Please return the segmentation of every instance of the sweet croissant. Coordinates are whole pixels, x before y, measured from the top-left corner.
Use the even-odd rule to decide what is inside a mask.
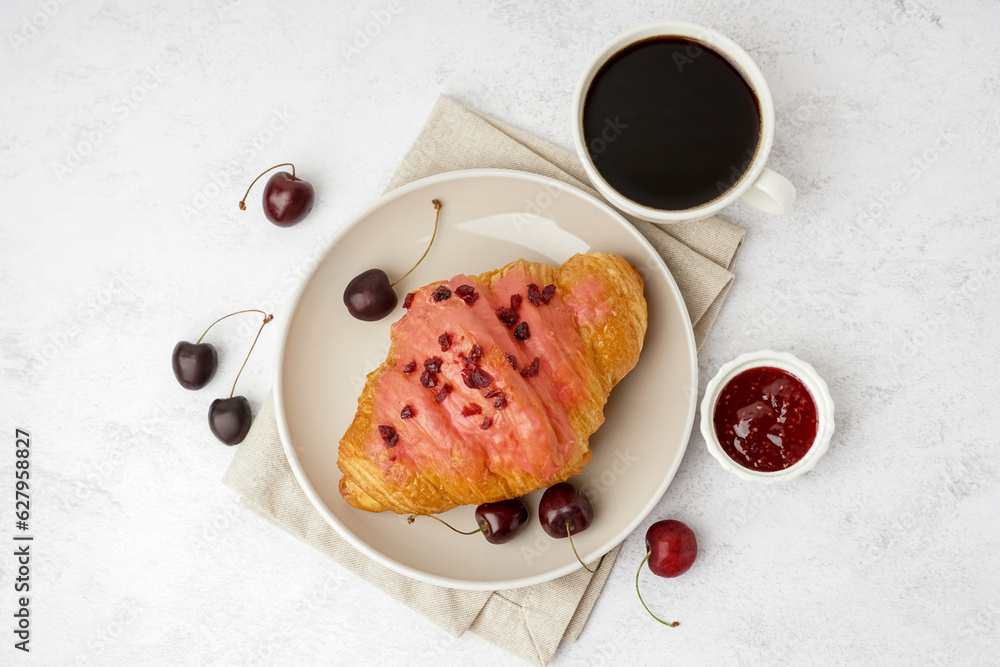
[[[339,490],[348,503],[366,511],[424,514],[439,513],[464,504],[479,504],[517,497],[562,481],[580,472],[591,456],[588,439],[604,421],[603,409],[612,388],[637,364],[648,320],[642,278],[626,260],[614,254],[576,254],[560,267],[519,260],[500,269],[475,276],[459,275],[446,282],[435,282],[407,295],[403,305],[409,311],[391,327],[391,344],[386,361],[368,376],[353,422],[340,442],[338,465],[343,474]]]

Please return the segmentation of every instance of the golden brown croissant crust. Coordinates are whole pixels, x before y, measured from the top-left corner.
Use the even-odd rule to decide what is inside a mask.
[[[589,437],[604,421],[603,409],[612,388],[637,364],[648,322],[641,275],[625,260],[613,254],[577,254],[559,267],[519,260],[495,271],[432,283],[407,296],[408,312],[391,327],[391,344],[386,361],[368,376],[354,420],[339,443],[340,493],[352,506],[368,511],[425,514],[442,512],[462,504],[479,504],[517,497],[564,480],[580,472],[590,458]]]

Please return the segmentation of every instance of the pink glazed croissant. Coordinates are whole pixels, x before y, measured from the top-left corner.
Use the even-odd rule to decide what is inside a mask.
[[[577,254],[560,267],[519,260],[492,272],[432,283],[406,296],[407,313],[391,326],[391,345],[386,361],[368,376],[353,422],[340,442],[338,465],[343,474],[339,490],[350,505],[367,511],[427,514],[442,512],[459,505],[492,502],[517,497],[564,480],[580,472],[591,456],[588,439],[604,421],[603,409],[612,388],[637,364],[648,321],[642,278],[626,260],[613,254]]]

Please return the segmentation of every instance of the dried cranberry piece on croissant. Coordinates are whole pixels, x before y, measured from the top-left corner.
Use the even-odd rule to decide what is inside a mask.
[[[498,308],[498,317],[505,326],[509,328],[514,326],[518,321],[520,319],[518,314],[514,309],[502,306]]]
[[[398,438],[398,434],[393,427],[385,425],[379,425],[378,430],[380,435],[387,447],[392,448],[397,444]]]
[[[527,286],[527,298],[534,306],[538,306],[542,301],[542,293],[537,284],[532,283]]]
[[[539,369],[540,359],[536,357],[529,366],[525,368],[520,371],[521,376],[525,378],[534,377],[538,375]]]
[[[479,295],[472,286],[465,284],[458,286],[455,290],[455,295],[457,296],[469,305],[472,305],[479,297]]]

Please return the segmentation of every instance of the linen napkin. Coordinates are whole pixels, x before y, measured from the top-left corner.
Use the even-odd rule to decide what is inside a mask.
[[[595,575],[581,569],[554,581],[530,587],[501,591],[469,591],[448,589],[410,579],[367,558],[339,536],[318,514],[300,488],[285,458],[275,421],[273,398],[267,397],[246,439],[239,447],[223,481],[241,495],[241,504],[328,555],[342,566],[411,607],[456,637],[469,630],[532,664],[545,666],[562,640],[576,641],[613,566],[621,546],[609,551]],[[440,97],[423,129],[386,188],[386,192],[420,178],[458,169],[487,168],[517,169],[551,177],[600,197],[590,184],[578,158],[573,153],[495,119],[482,116],[445,96]],[[744,231],[717,218],[659,228],[651,223],[628,218],[664,259],[683,295],[700,349],[734,280],[730,270],[738,254]]]

